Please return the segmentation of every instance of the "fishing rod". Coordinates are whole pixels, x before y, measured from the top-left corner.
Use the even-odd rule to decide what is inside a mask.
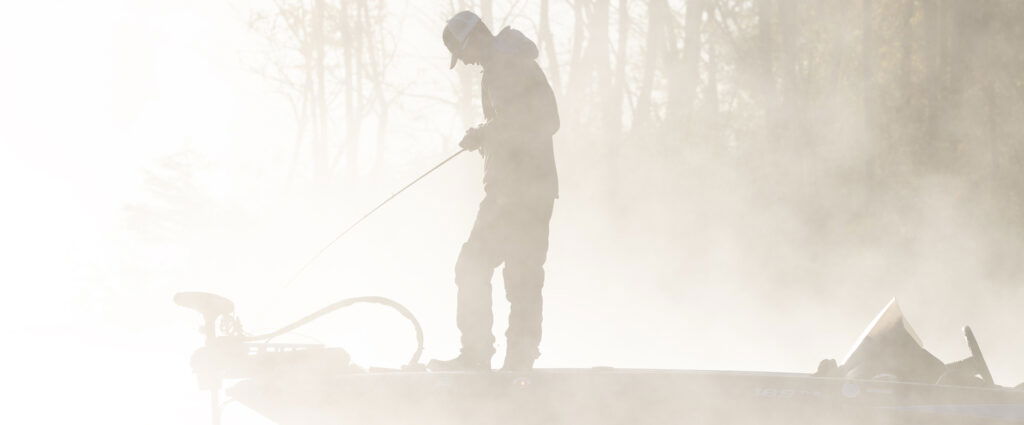
[[[309,259],[303,265],[283,286],[288,286],[295,282],[303,272],[330,247],[379,209],[403,192],[439,168],[459,155],[467,150],[462,148],[433,167],[391,195],[353,223],[334,238]]]

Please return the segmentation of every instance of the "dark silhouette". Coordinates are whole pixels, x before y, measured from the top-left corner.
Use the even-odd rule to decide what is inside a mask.
[[[431,362],[429,367],[434,370],[488,370],[494,351],[494,337],[492,333],[491,278],[495,268],[504,263],[503,277],[511,310],[507,332],[507,350],[503,370],[529,370],[540,353],[538,347],[541,340],[543,269],[548,247],[549,224],[554,201],[558,196],[558,184],[551,137],[560,126],[554,94],[543,72],[535,61],[538,55],[537,46],[519,31],[506,27],[495,37],[475,13],[462,11],[450,19],[443,32],[444,43],[452,54],[451,68],[461,59],[465,63],[482,65],[482,101],[485,123],[468,130],[460,146],[469,151],[479,150],[484,160],[485,174],[483,182],[486,194],[468,240],[463,246],[456,265],[456,283],[458,287],[457,323],[461,333],[462,350],[459,356],[452,360]]]

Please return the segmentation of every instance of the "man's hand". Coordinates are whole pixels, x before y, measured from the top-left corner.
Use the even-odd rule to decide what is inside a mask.
[[[468,128],[463,138],[459,144],[460,147],[468,151],[474,151],[480,148],[483,138],[479,127]]]

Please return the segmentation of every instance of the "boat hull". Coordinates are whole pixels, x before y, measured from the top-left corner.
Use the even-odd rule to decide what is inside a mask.
[[[620,369],[540,369],[526,373],[498,372],[366,372],[331,376],[271,376],[237,382],[227,394],[280,425],[352,424],[357,425],[428,424],[593,424],[598,425],[673,424],[736,425],[741,424],[896,425],[981,425],[1024,424],[1024,391],[993,388],[963,387],[814,377],[802,374]]]

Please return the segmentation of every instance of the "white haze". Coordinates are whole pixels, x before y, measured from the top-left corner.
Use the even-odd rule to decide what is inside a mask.
[[[452,273],[459,247],[467,235],[480,197],[481,160],[475,154],[463,155],[391,203],[330,249],[290,287],[284,284],[307,258],[381,199],[451,153],[463,128],[453,107],[414,100],[393,115],[386,162],[371,173],[374,156],[360,157],[360,184],[338,184],[322,190],[286,182],[295,124],[286,101],[247,65],[261,43],[245,26],[248,10],[269,5],[218,1],[76,2],[14,2],[0,18],[0,44],[5,57],[0,72],[0,186],[5,200],[0,215],[0,275],[7,288],[3,311],[6,333],[4,369],[13,406],[3,410],[11,423],[201,423],[207,419],[207,395],[197,389],[187,360],[201,342],[198,316],[171,303],[173,293],[191,290],[214,292],[234,300],[243,323],[252,331],[275,329],[337,299],[360,295],[384,295],[405,304],[418,316],[426,331],[426,359],[457,353]],[[1023,244],[962,203],[970,183],[940,176],[919,178],[914,197],[883,207],[913,211],[918,218],[906,239],[888,229],[855,229],[834,238],[815,238],[799,210],[812,204],[832,229],[848,225],[833,211],[866,208],[838,177],[813,201],[790,203],[748,186],[745,171],[709,149],[693,148],[671,162],[638,150],[623,152],[614,186],[625,195],[609,203],[601,163],[579,153],[587,142],[560,133],[555,140],[563,193],[555,208],[545,291],[545,335],[538,367],[622,367],[812,372],[820,359],[842,357],[866,323],[895,296],[928,349],[947,362],[968,356],[959,327],[973,326],[998,384],[1016,385],[1024,381],[1024,327],[1019,320],[1024,295],[1018,274],[989,282],[992,253],[1019,252]],[[406,19],[392,31],[400,46],[393,74],[397,84],[418,78],[427,94],[454,100],[447,55],[438,35],[450,6],[396,1],[389,8]],[[413,351],[412,334],[403,321],[375,307],[359,307],[299,331],[304,337],[347,348],[358,364],[396,367]],[[266,423],[236,404],[225,411],[225,423]],[[175,206],[153,197],[155,181],[171,182],[163,190],[184,190]],[[174,228],[153,227],[138,206],[175,217]],[[499,336],[508,310],[496,277],[495,308]],[[815,154],[839,162],[864,155],[856,147]],[[536,30],[528,20],[511,21],[533,39]]]

